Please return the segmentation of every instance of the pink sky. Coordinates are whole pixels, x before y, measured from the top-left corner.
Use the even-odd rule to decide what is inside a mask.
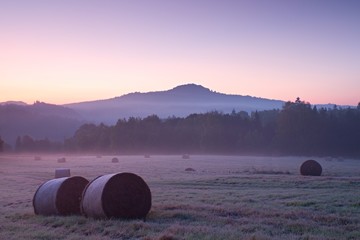
[[[0,102],[14,100],[31,103],[37,100],[57,104],[109,98],[136,91],[144,92],[170,89],[178,85],[189,83],[199,84],[218,92],[293,101],[297,97],[312,103],[330,103],[356,105],[360,100],[360,1],[295,1],[239,1],[231,0],[217,1],[211,0],[185,1],[91,1],[14,1],[0,2]]]

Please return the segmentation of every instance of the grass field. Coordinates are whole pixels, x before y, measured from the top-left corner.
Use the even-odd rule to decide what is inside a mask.
[[[161,240],[182,239],[337,239],[360,239],[360,160],[323,158],[314,158],[323,166],[323,175],[319,177],[304,177],[299,174],[299,168],[302,162],[308,159],[300,157],[262,157],[228,156],[190,156],[190,159],[184,159],[180,156],[152,156],[148,158],[141,156],[117,156],[120,163],[111,163],[112,156],[75,156],[41,155],[41,160],[35,160],[33,155],[22,156],[10,155],[0,155],[0,239],[40,239],[44,240],[69,239],[157,239]],[[152,193],[152,208],[146,220],[96,220],[79,216],[62,217],[58,216],[38,216],[33,213],[32,200],[34,193],[41,183],[53,178],[55,168],[70,167],[72,176],[79,175],[91,180],[99,175],[120,172],[132,172],[141,176],[148,184]],[[66,163],[57,163],[59,157],[66,157]],[[184,171],[191,167],[196,171]]]

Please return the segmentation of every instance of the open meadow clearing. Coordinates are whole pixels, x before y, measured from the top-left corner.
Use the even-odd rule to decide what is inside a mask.
[[[336,158],[313,158],[322,165],[323,171],[320,177],[302,177],[299,172],[300,165],[309,158],[299,157],[210,156],[192,155],[187,160],[180,155],[143,157],[145,156],[43,155],[36,159],[34,155],[0,155],[0,239],[87,239],[91,240],[98,239],[232,239],[360,239],[360,160]],[[70,168],[72,176],[83,176],[90,181],[100,175],[121,172],[131,172],[140,175],[150,187],[152,195],[152,207],[146,221],[110,219],[97,220],[80,216],[38,216],[34,214],[32,199],[37,188],[44,182],[54,177],[55,168]],[[59,164],[58,159],[63,157],[67,160]],[[112,162],[112,157],[117,157],[119,162]]]

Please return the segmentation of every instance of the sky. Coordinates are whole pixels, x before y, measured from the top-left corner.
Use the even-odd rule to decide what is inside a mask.
[[[110,98],[133,92],[143,92],[167,90],[182,84],[195,83],[221,93],[245,95],[289,101],[294,101],[298,97],[313,104],[335,103],[341,105],[357,105],[360,101],[360,1],[354,0],[217,0],[67,0],[55,1],[41,0],[0,0],[0,101],[23,101],[30,104],[36,101],[58,104],[62,104]]]

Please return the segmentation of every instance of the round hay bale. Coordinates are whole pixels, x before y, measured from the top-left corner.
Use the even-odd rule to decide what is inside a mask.
[[[65,163],[66,162],[66,158],[64,157],[57,159],[57,162],[60,163]]]
[[[192,168],[186,168],[185,171],[188,171],[195,172],[196,170]]]
[[[33,205],[35,214],[40,215],[73,215],[81,213],[80,208],[80,202],[82,193],[89,181],[82,177],[78,176],[68,177],[53,179],[46,182],[39,186],[33,197]]]
[[[135,174],[126,172],[124,173],[110,174],[98,177],[89,183],[85,189],[84,188],[81,204],[81,211],[86,217],[101,218],[123,218],[127,219],[136,218],[145,218],[151,207],[151,193],[149,187],[141,177]]]
[[[144,157],[145,158],[150,158],[150,155],[149,154],[145,154]]]
[[[113,158],[112,158],[111,162],[114,163],[118,163],[119,161],[119,159],[115,157]]]
[[[313,160],[307,160],[301,165],[300,170],[301,175],[308,176],[320,176],[322,172],[322,168],[321,166],[317,161]]]
[[[186,159],[190,159],[190,156],[187,154],[185,154],[181,156],[183,157],[181,158]]]
[[[68,168],[57,168],[59,169],[55,169],[55,178],[70,177],[70,169]]]
[[[41,157],[39,156],[35,156],[34,159],[36,161],[40,161],[41,159]]]

